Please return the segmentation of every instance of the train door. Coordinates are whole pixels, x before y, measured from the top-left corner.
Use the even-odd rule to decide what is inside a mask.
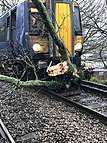
[[[16,10],[15,8],[12,12],[11,10],[11,40],[14,44],[16,41]]]
[[[71,12],[72,14],[71,7],[71,3],[65,3],[61,1],[57,1],[59,2],[56,2],[56,15],[55,13],[56,17],[56,31],[61,39],[64,41],[66,46],[68,50],[68,52],[71,56],[72,52],[72,18],[71,14],[72,16]]]
[[[9,25],[10,21],[10,16],[8,16],[7,19],[7,23],[6,27],[7,31],[7,37],[6,38],[8,42],[10,39],[10,33],[9,35],[10,31],[9,33],[10,29],[10,23]]]

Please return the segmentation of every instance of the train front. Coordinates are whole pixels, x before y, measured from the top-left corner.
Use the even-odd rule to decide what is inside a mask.
[[[82,28],[80,14],[79,6],[77,2],[69,0],[66,1],[60,0],[51,1],[47,0],[42,0],[43,3],[47,10],[48,13],[48,15],[49,13],[51,9],[51,13],[50,18],[51,18],[54,25],[57,33],[62,40],[63,40],[68,50],[68,54],[70,57],[73,63],[78,67],[80,67],[81,63],[81,57],[83,41],[82,40]],[[38,11],[32,3],[29,3],[29,31],[30,43],[34,53],[35,53],[35,58],[39,60],[37,65],[40,68],[46,67],[50,60],[45,62],[45,60],[50,59],[50,57],[54,57],[52,58],[54,62],[57,58],[58,59],[60,60],[56,62],[60,62],[61,57],[59,53],[57,52],[59,51],[56,45],[52,43],[52,40],[46,28],[45,22],[44,22],[40,16]]]
[[[17,17],[19,26],[16,26],[20,28],[16,31],[17,35],[19,35],[19,39],[23,39],[24,40],[20,41],[23,45],[28,41],[27,46],[31,49],[35,65],[36,65],[37,69],[40,69],[37,71],[44,69],[45,72],[51,60],[53,61],[57,60],[56,64],[57,63],[61,61],[61,56],[58,51],[58,47],[54,44],[52,39],[49,34],[49,33],[46,28],[46,24],[41,18],[38,10],[34,5],[31,0],[27,0],[27,4],[25,0],[24,8],[23,10],[23,6],[17,9],[19,9],[20,17]],[[81,63],[82,42],[82,34],[81,21],[80,16],[79,7],[77,3],[71,0],[53,0],[55,1],[47,0],[41,0],[46,8],[47,11],[55,27],[55,29],[60,38],[63,40],[66,46],[68,51],[68,55],[69,55],[73,63],[77,65],[79,67]],[[23,26],[20,21],[24,22]],[[26,34],[24,36],[23,32],[24,33]],[[58,62],[57,58],[58,59],[60,60]],[[24,14],[23,15],[23,16],[20,15]]]

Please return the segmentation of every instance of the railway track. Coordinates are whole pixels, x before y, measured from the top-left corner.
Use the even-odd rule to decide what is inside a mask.
[[[84,80],[82,80],[80,84],[81,87],[86,89],[90,89],[91,91],[95,91],[100,93],[107,94],[107,86],[102,84],[88,81]]]
[[[64,102],[68,105],[70,106],[74,106],[80,110],[81,111],[98,119],[103,123],[106,125],[107,125],[107,87],[106,85],[98,84],[93,82],[85,81],[81,81],[80,85],[78,89],[71,90],[67,91],[69,92],[65,91],[66,92],[62,91],[63,92],[59,91],[60,92],[51,91],[44,89],[43,89],[48,95]]]
[[[15,143],[15,142],[12,137],[3,123],[1,119],[0,120],[0,143]]]

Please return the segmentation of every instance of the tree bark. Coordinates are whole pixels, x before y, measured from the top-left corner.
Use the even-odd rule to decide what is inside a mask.
[[[60,85],[60,88],[62,84],[56,81],[46,81],[36,80],[24,81],[20,81],[20,80],[13,77],[9,77],[4,75],[0,75],[0,81],[6,81],[12,83],[17,86],[20,87],[28,87],[32,86],[32,87],[36,86],[43,87],[47,87],[51,89],[54,88],[52,89],[59,87]]]

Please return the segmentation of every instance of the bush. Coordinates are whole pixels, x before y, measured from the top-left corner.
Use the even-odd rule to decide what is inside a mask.
[[[100,80],[95,77],[91,77],[90,81],[95,82],[96,82],[107,85],[107,80]]]

